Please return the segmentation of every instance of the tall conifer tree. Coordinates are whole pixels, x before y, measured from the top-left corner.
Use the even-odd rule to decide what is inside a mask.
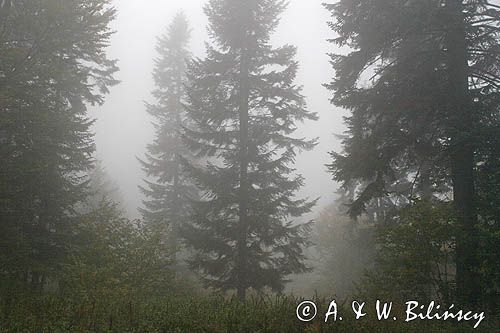
[[[94,144],[90,128],[92,121],[87,114],[87,104],[101,104],[109,86],[116,83],[112,75],[117,69],[114,62],[108,59],[105,52],[111,33],[108,26],[115,12],[108,1],[76,0],[30,0],[26,1],[0,1],[0,162],[0,264],[2,271],[17,279],[27,281],[37,288],[41,287],[45,278],[58,272],[58,268],[70,240],[74,234],[72,229],[78,218],[77,205],[86,199],[88,192],[87,173],[91,167]]]
[[[498,42],[499,7],[488,1],[433,0],[403,1],[396,0],[364,1],[342,0],[337,3],[325,5],[335,18],[330,27],[339,35],[334,41],[337,45],[350,47],[350,53],[346,55],[332,55],[332,63],[336,71],[335,79],[327,87],[334,92],[332,103],[351,110],[353,114],[347,118],[350,133],[344,143],[344,154],[332,153],[333,161],[330,167],[335,179],[347,186],[358,185],[358,195],[351,208],[352,215],[359,215],[372,199],[395,194],[393,187],[401,181],[420,184],[420,197],[429,198],[446,184],[451,187],[460,229],[457,239],[456,263],[457,267],[457,290],[461,301],[474,303],[479,296],[479,269],[475,183],[475,170],[483,158],[477,151],[489,151],[499,127],[498,108],[498,88],[500,84]],[[411,202],[414,192],[410,185],[405,193]],[[359,83],[366,78],[372,78],[367,86]]]
[[[182,142],[180,134],[181,128],[189,123],[182,103],[185,101],[186,68],[190,54],[188,47],[190,33],[187,20],[183,13],[179,13],[175,17],[164,35],[159,38],[156,49],[159,55],[155,62],[155,66],[153,76],[157,88],[152,93],[156,100],[156,104],[147,104],[147,111],[154,119],[154,124],[156,135],[154,142],[148,146],[146,161],[141,161],[146,175],[154,179],[153,181],[146,180],[146,187],[140,187],[147,198],[144,202],[145,208],[140,210],[147,223],[168,225],[171,230],[171,241],[176,242],[178,226],[184,218],[189,209],[189,199],[196,194],[196,189],[187,178],[180,163],[180,156],[190,159],[191,153]]]
[[[205,195],[203,201],[195,202],[192,223],[184,231],[186,240],[196,252],[190,263],[202,273],[208,285],[223,290],[235,289],[241,299],[248,288],[260,290],[266,287],[279,292],[283,289],[286,276],[308,270],[304,262],[303,247],[307,245],[309,224],[294,224],[290,219],[310,211],[316,202],[294,198],[294,194],[303,184],[302,176],[292,176],[294,159],[298,151],[312,149],[316,141],[292,137],[298,122],[308,119],[316,119],[315,114],[307,111],[300,87],[294,84],[298,63],[293,59],[297,50],[292,46],[273,48],[270,44],[270,36],[278,24],[279,17],[286,6],[282,0],[211,0],[205,8],[209,21],[209,32],[212,42],[207,48],[207,58],[193,60],[188,72],[188,114],[195,126],[185,129],[185,138],[190,147],[209,160],[204,167],[190,163],[189,171]]]

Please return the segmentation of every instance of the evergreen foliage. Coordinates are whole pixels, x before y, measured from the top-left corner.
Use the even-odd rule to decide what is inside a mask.
[[[88,104],[101,104],[109,86],[116,84],[112,74],[117,70],[115,62],[107,58],[104,49],[107,45],[111,34],[108,26],[115,13],[109,1],[77,0],[28,0],[0,2],[0,127],[0,258],[1,274],[31,283],[37,289],[42,288],[45,278],[58,272],[68,244],[73,236],[72,229],[79,217],[75,209],[87,196],[87,172],[92,166],[94,143],[90,127],[93,121],[86,114]]]
[[[125,208],[122,205],[123,199],[118,184],[113,180],[100,160],[96,160],[92,168],[89,173],[89,185],[90,191],[82,211],[89,212],[99,210],[102,203],[107,201],[112,202],[117,205],[117,209],[122,212],[125,212]]]
[[[458,292],[461,300],[474,303],[480,295],[477,219],[477,203],[476,188],[477,169],[482,168],[481,151],[495,150],[495,137],[499,124],[499,70],[498,37],[499,7],[486,0],[465,1],[447,0],[401,1],[397,0],[363,1],[346,0],[326,5],[336,20],[329,25],[339,36],[332,41],[339,46],[350,48],[348,54],[330,56],[337,75],[327,87],[334,92],[332,102],[353,112],[346,120],[349,127],[343,153],[332,153],[333,162],[329,167],[336,180],[343,182],[345,187],[355,186],[357,195],[351,206],[351,215],[358,216],[374,198],[390,196],[394,201],[402,195],[407,199],[399,203],[412,203],[415,198],[442,199],[449,195],[451,186],[458,222],[456,255]],[[401,182],[412,185],[400,188]]]
[[[186,98],[185,88],[186,80],[186,66],[190,56],[188,45],[190,33],[186,17],[180,12],[169,26],[166,33],[159,38],[156,49],[159,55],[155,62],[155,66],[153,75],[156,87],[152,94],[156,100],[156,104],[147,104],[147,111],[154,118],[155,136],[154,142],[147,147],[146,161],[141,161],[146,175],[154,180],[146,180],[146,186],[140,188],[147,198],[144,202],[144,208],[140,210],[145,221],[150,224],[170,226],[171,241],[176,242],[179,226],[186,217],[189,210],[189,199],[197,196],[197,191],[191,181],[187,178],[180,162],[181,157],[191,160],[193,156],[181,140],[180,130],[189,123],[183,104]]]
[[[292,137],[298,122],[316,118],[315,114],[307,111],[300,87],[294,84],[298,64],[294,59],[296,48],[288,45],[277,48],[271,46],[270,37],[278,23],[280,14],[285,9],[285,2],[276,0],[211,0],[205,8],[209,21],[209,32],[212,43],[207,46],[206,58],[193,60],[188,71],[188,100],[186,108],[193,125],[184,129],[185,140],[189,147],[207,160],[204,166],[186,162],[188,171],[204,194],[203,199],[193,203],[192,223],[183,229],[187,243],[197,252],[190,262],[192,268],[201,272],[207,285],[222,290],[236,289],[238,296],[243,299],[248,288],[259,290],[267,287],[276,291],[282,291],[287,275],[306,271],[303,249],[309,242],[307,238],[310,223],[296,224],[290,219],[309,212],[315,201],[294,198],[295,193],[303,184],[302,176],[293,176],[292,164],[298,151],[312,149],[316,141]]]

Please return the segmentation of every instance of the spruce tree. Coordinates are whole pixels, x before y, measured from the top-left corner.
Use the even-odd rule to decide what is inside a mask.
[[[159,56],[156,60],[153,76],[157,88],[152,93],[156,100],[156,104],[147,104],[147,111],[154,118],[155,136],[154,142],[148,146],[146,161],[141,161],[146,175],[154,180],[146,180],[146,187],[141,187],[142,192],[146,195],[147,199],[143,202],[145,207],[140,210],[146,223],[168,225],[171,231],[171,241],[176,242],[179,224],[186,218],[186,214],[189,210],[189,198],[196,196],[196,189],[187,177],[180,163],[180,157],[191,159],[192,155],[182,141],[180,131],[188,122],[183,104],[186,98],[185,88],[186,78],[186,67],[190,54],[188,47],[190,33],[187,20],[183,13],[179,13],[173,20],[164,35],[158,38],[157,49]]]
[[[111,202],[117,205],[117,210],[121,213],[125,212],[125,209],[122,205],[123,200],[119,185],[116,182],[110,175],[100,160],[95,160],[93,167],[89,172],[89,185],[90,193],[86,201],[86,205],[82,210],[91,212],[99,209],[103,202]]]
[[[488,128],[498,126],[498,87],[500,82],[498,68],[498,29],[499,15],[498,6],[483,0],[466,1],[448,0],[401,1],[397,0],[371,1],[362,2],[346,0],[326,5],[336,19],[330,26],[339,35],[334,41],[337,45],[350,48],[350,53],[342,55],[332,55],[332,63],[336,71],[335,79],[327,87],[333,91],[333,104],[352,110],[352,114],[347,118],[348,136],[344,143],[344,153],[332,153],[333,161],[330,167],[335,179],[347,186],[358,185],[358,195],[351,208],[352,215],[360,215],[368,203],[375,198],[398,194],[392,190],[400,181],[420,184],[420,198],[432,198],[431,194],[447,194],[447,186],[451,187],[460,229],[457,239],[456,263],[457,267],[457,291],[462,302],[475,302],[479,296],[479,264],[476,229],[477,219],[475,187],[475,172],[478,146],[488,147],[494,141]],[[409,202],[413,201],[413,185],[404,190]],[[367,85],[360,84],[365,78],[371,78]]]
[[[31,283],[35,288],[41,288],[46,278],[53,276],[58,272],[66,250],[74,235],[73,228],[79,218],[77,208],[88,196],[87,173],[91,169],[94,144],[90,127],[93,121],[87,115],[87,104],[101,104],[109,86],[116,83],[112,75],[117,69],[114,62],[108,59],[105,52],[111,33],[108,26],[115,12],[108,1],[76,0],[28,0],[24,1],[1,1],[0,21],[0,142],[0,264],[3,273],[15,279]]]
[[[316,201],[295,198],[295,192],[303,185],[303,177],[294,175],[293,163],[298,151],[312,149],[316,141],[292,137],[298,122],[308,119],[316,119],[315,114],[307,111],[301,88],[293,83],[299,66],[294,59],[296,48],[289,45],[275,48],[270,45],[270,36],[278,24],[279,17],[286,6],[283,0],[211,0],[205,8],[209,21],[209,32],[212,43],[208,45],[206,58],[193,60],[188,71],[188,101],[186,107],[194,126],[184,128],[184,137],[190,148],[208,160],[204,165],[186,163],[190,174],[204,194],[203,200],[193,203],[192,223],[183,229],[186,241],[196,252],[190,262],[190,266],[201,272],[207,285],[222,290],[236,290],[239,298],[243,299],[248,288],[260,290],[266,287],[281,292],[289,274],[307,271],[302,248],[308,244],[309,223],[295,224],[292,219],[310,211]]]

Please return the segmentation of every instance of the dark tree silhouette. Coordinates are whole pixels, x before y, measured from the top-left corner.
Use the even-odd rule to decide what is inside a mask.
[[[158,39],[157,50],[159,57],[155,60],[154,79],[157,88],[152,92],[156,100],[156,104],[147,104],[147,111],[154,119],[154,124],[156,135],[154,142],[147,146],[148,150],[146,161],[140,161],[147,176],[154,180],[146,180],[146,187],[140,187],[147,198],[144,202],[145,208],[139,209],[147,223],[168,225],[170,230],[169,238],[173,245],[177,244],[178,228],[189,210],[189,198],[196,196],[196,189],[186,176],[180,163],[180,156],[191,159],[192,157],[190,152],[181,140],[180,131],[188,122],[183,104],[186,97],[185,89],[186,79],[186,65],[190,55],[188,48],[189,38],[189,28],[187,20],[183,13],[179,13],[169,26],[166,33]]]
[[[94,150],[93,136],[90,130],[93,121],[87,115],[87,104],[101,104],[109,86],[115,84],[113,74],[117,69],[115,62],[108,59],[104,51],[111,34],[108,26],[115,13],[109,1],[70,0],[51,3],[36,1],[2,1],[0,28],[0,219],[0,263],[3,273],[8,273],[12,277],[30,282],[37,289],[41,287],[46,277],[57,273],[69,241],[74,235],[72,229],[78,218],[77,205],[86,199],[88,192],[88,172],[91,167]]]
[[[316,115],[307,111],[300,87],[294,84],[298,63],[292,59],[296,52],[293,46],[274,48],[270,45],[270,35],[277,26],[279,17],[285,6],[285,2],[276,0],[211,0],[205,8],[209,21],[209,31],[213,42],[208,46],[206,59],[195,59],[189,69],[187,112],[195,125],[185,129],[185,138],[191,149],[208,160],[205,166],[187,163],[190,174],[204,193],[204,200],[194,203],[193,221],[185,230],[184,234],[188,243],[197,253],[189,263],[203,274],[207,285],[223,290],[236,289],[239,298],[244,298],[247,288],[260,290],[266,287],[281,292],[287,275],[306,271],[303,249],[308,243],[307,236],[310,224],[295,224],[289,219],[310,211],[316,202],[294,198],[294,194],[303,184],[302,176],[293,176],[292,164],[298,151],[314,148],[315,141],[292,137],[299,120],[316,119]]]
[[[491,146],[494,131],[488,129],[498,127],[499,46],[498,41],[499,10],[497,6],[483,0],[471,1],[446,0],[406,1],[391,0],[363,2],[347,0],[325,5],[335,19],[330,26],[339,35],[334,41],[337,45],[350,47],[351,51],[346,55],[332,55],[332,63],[336,71],[335,79],[327,87],[334,92],[333,103],[351,110],[353,114],[346,119],[349,129],[342,154],[332,153],[333,160],[330,169],[336,180],[344,182],[345,186],[359,185],[359,194],[351,206],[351,215],[359,215],[371,199],[395,194],[391,188],[402,179],[414,178],[420,189],[420,197],[429,198],[450,184],[461,231],[457,236],[456,262],[457,270],[457,291],[462,301],[474,303],[480,295],[479,269],[475,180],[475,170],[478,165],[478,148]],[[415,193],[409,187],[410,201]],[[364,86],[358,83],[369,78]]]

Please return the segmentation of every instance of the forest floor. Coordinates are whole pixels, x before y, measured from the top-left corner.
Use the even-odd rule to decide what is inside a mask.
[[[316,318],[309,322],[302,322],[297,319],[296,309],[301,300],[290,297],[281,297],[275,296],[255,298],[242,303],[234,299],[225,299],[218,297],[165,298],[160,300],[151,300],[147,302],[105,301],[101,299],[93,301],[77,302],[46,295],[12,299],[0,298],[0,333],[15,332],[53,333],[80,332],[185,332],[189,333],[204,332],[226,332],[230,333],[245,332],[284,332],[288,333],[299,332],[464,332],[498,332],[498,320],[487,316],[477,329],[473,328],[475,322],[458,322],[427,320],[405,322],[403,314],[397,307],[393,308],[394,315],[401,316],[402,320],[377,320],[375,313],[368,312],[364,318],[356,320],[350,306],[346,307],[339,306],[337,320],[333,321],[334,315],[330,316],[328,322],[324,322],[329,303],[321,300],[315,301],[319,304]]]

